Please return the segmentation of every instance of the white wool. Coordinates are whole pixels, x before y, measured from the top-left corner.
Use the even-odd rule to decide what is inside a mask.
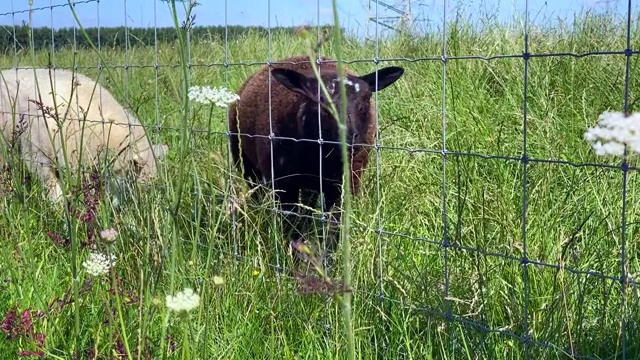
[[[19,137],[20,154],[30,172],[38,176],[47,189],[50,200],[58,201],[63,192],[56,174],[56,158],[60,167],[76,172],[80,161],[84,170],[112,162],[111,172],[119,183],[129,171],[133,171],[141,183],[147,183],[156,176],[157,170],[156,158],[163,158],[168,149],[167,145],[151,145],[138,119],[117,102],[110,92],[85,75],[69,70],[44,69],[33,69],[11,69],[0,72],[0,126],[5,140],[9,140],[14,134],[15,125],[21,119],[25,122],[26,129]],[[57,109],[57,119],[49,114],[43,115],[43,108]],[[67,163],[62,146],[63,140],[66,147]],[[32,101],[42,102],[42,107]],[[62,124],[60,132],[58,121]]]
[[[344,85],[353,87],[357,94],[360,90],[360,84],[354,82],[347,78],[346,77],[343,81]],[[332,81],[328,87],[329,93],[334,94],[336,86],[336,83],[340,80],[336,79]]]

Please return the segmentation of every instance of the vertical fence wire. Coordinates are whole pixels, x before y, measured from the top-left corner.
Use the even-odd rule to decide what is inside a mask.
[[[324,194],[323,185],[323,141],[322,132],[321,111],[321,107],[318,106],[317,113],[318,128],[319,168],[319,180],[318,178],[320,194]],[[315,61],[318,67],[322,66],[322,43],[323,39],[321,35],[320,24],[320,0],[316,0],[316,36],[315,59],[308,59],[311,61]],[[330,217],[325,216],[326,212],[333,210],[331,209],[326,209],[325,206],[324,197],[320,196],[321,207],[322,215],[321,219],[322,227],[322,239],[326,239],[327,229]],[[331,321],[329,316],[324,316],[325,325],[324,325],[323,334],[326,346],[329,348],[330,344],[332,325],[331,327]],[[328,301],[324,303],[325,314],[331,314],[330,306],[332,305]],[[318,81],[316,88],[317,94],[320,95],[322,90],[321,89],[320,81]],[[322,241],[322,246],[323,254],[326,253],[326,241]]]
[[[13,48],[14,66],[17,70],[18,65],[18,61],[17,52],[18,54],[17,45],[16,26],[16,22],[15,15],[16,17],[16,12],[14,4],[14,0],[11,0],[11,10],[12,26],[13,44]]]
[[[96,46],[98,51],[98,65],[97,63],[98,71],[98,75],[95,80],[98,81],[103,77],[102,72],[103,68],[102,53],[101,29],[100,16],[100,0],[97,0],[95,4],[96,4],[96,15],[97,37],[96,42],[97,42]],[[102,85],[98,87],[100,102],[102,99],[102,89],[103,91]],[[77,25],[73,28],[77,27]]]
[[[373,93],[375,105],[375,110],[376,116],[374,120],[376,124],[375,147],[375,173],[376,195],[376,237],[378,257],[378,274],[379,292],[378,297],[382,312],[381,316],[386,317],[391,315],[385,313],[389,304],[385,304],[384,263],[383,243],[384,239],[382,215],[383,207],[381,180],[381,164],[382,160],[380,143],[379,106],[378,91]],[[377,82],[377,72],[379,69],[380,54],[379,23],[378,1],[375,2],[374,17],[374,71],[376,71],[376,84]],[[387,357],[388,346],[387,339],[383,335],[382,342],[382,353]],[[365,37],[368,37],[368,28]]]
[[[277,217],[278,211],[276,202],[277,200],[275,185],[274,165],[274,145],[275,135],[273,129],[272,91],[272,78],[271,74],[272,62],[272,34],[271,17],[272,5],[271,0],[267,0],[267,5],[267,32],[268,30],[267,57],[266,61],[267,63],[269,76],[267,76],[269,120],[270,159],[270,176],[272,197],[272,225],[270,231],[270,238],[274,244],[276,260],[276,266],[275,268],[277,284],[280,285],[281,279],[281,273],[283,269],[280,258],[280,238],[277,232],[278,224]]]
[[[11,18],[12,24],[11,28],[13,39],[13,67],[15,68],[16,78],[18,73],[17,66],[18,68],[17,47],[16,24],[15,17],[16,13],[15,11],[14,0],[11,0]],[[5,89],[4,87],[0,87],[0,93],[1,93],[6,90]]]
[[[52,90],[56,93],[56,80],[55,82],[56,74],[55,70],[56,66],[56,60],[55,37],[55,30],[53,18],[54,9],[52,0],[49,1],[50,11],[50,19],[51,35],[50,58],[50,65],[53,70],[51,70],[52,78]],[[74,51],[76,46],[75,25],[72,30],[73,32],[73,41],[71,45]],[[74,70],[77,65],[74,57]],[[36,94],[40,92],[39,90],[35,90]],[[41,82],[37,86],[42,86]]]
[[[228,0],[224,0],[224,57],[225,83],[228,88],[230,87],[230,70],[229,66],[230,62],[229,51],[229,36],[228,7]],[[230,206],[232,206],[231,217],[231,223],[233,231],[231,233],[233,248],[234,261],[240,259],[240,252],[237,232],[238,224],[237,212],[235,206],[237,200],[235,197],[235,192],[230,191],[228,196],[232,196]],[[225,115],[227,129],[228,141],[227,170],[228,172],[226,188],[229,190],[233,189],[233,178],[234,168],[231,145],[231,136],[235,136],[240,139],[240,135],[231,135],[229,112],[226,110]]]
[[[627,267],[627,246],[626,242],[627,224],[627,197],[628,175],[629,167],[627,161],[627,151],[625,150],[621,166],[623,174],[622,195],[621,224],[621,241],[620,260],[621,274],[620,278],[621,286],[621,315],[622,313],[620,334],[623,360],[627,358],[626,330],[627,324],[627,317],[626,300],[628,280]],[[630,62],[632,53],[631,40],[631,6],[632,0],[628,0],[627,5],[626,39],[625,56],[625,68],[624,91],[623,107],[625,116],[629,114],[629,94],[630,72]]]
[[[376,195],[376,238],[378,257],[378,274],[379,292],[378,296],[380,303],[380,308],[384,310],[385,306],[384,267],[384,257],[382,244],[384,240],[382,218],[382,210],[381,167],[381,152],[380,141],[379,118],[379,110],[378,91],[373,94],[374,97],[376,118],[375,119],[376,126],[375,147],[375,173]],[[379,51],[378,26],[378,3],[376,0],[374,14],[375,22],[374,31],[375,35],[374,60],[375,71],[378,71]],[[383,337],[382,344],[383,350],[386,354],[387,345],[386,338]],[[365,36],[368,37],[368,30]]]
[[[449,250],[450,244],[448,230],[447,188],[447,152],[446,148],[447,128],[447,89],[446,85],[447,71],[447,64],[448,60],[447,55],[448,50],[447,47],[447,12],[448,0],[443,0],[442,39],[442,73],[441,86],[442,90],[441,99],[442,103],[441,114],[441,133],[442,147],[441,151],[442,171],[442,190],[441,195],[442,217],[442,224],[443,228],[442,232],[443,274],[444,281],[443,286],[443,301],[445,305],[445,318],[448,330],[450,329],[449,324],[451,316],[449,293]]]
[[[56,65],[55,56],[55,35],[54,18],[54,14],[53,1],[51,0],[49,1],[50,11],[50,16],[51,38],[51,64],[54,69]],[[75,45],[75,40],[73,45],[74,47]]]
[[[99,82],[102,77],[103,79],[102,70],[103,72],[102,50],[101,43],[102,43],[101,39],[100,6],[100,0],[95,1],[96,9],[96,20],[97,34],[96,45],[98,53],[98,62],[97,66],[98,70],[98,74],[94,80]],[[98,85],[97,90],[101,108],[103,107],[102,102],[102,98],[103,92],[102,94],[103,87]],[[76,24],[74,24],[74,32],[75,34],[75,29],[79,26]],[[127,120],[130,121],[128,117],[127,116]],[[76,71],[77,69],[77,63],[76,65]]]
[[[159,50],[158,36],[157,7],[157,1],[153,1],[153,14],[154,32],[153,36],[154,56],[153,63],[154,71],[153,69],[154,77],[154,95],[155,129],[156,133],[160,131],[161,123],[160,109],[159,82],[159,71],[160,67]]]
[[[51,24],[52,39],[51,50],[51,62],[46,65],[50,65],[51,69],[49,73],[51,78],[44,79],[47,83],[51,80],[51,87],[53,92],[56,93],[57,84],[55,80],[56,76],[56,72],[55,70],[56,66],[55,59],[55,35],[54,37],[55,29],[52,22]],[[33,94],[34,98],[38,99],[43,98],[48,94],[41,93],[42,89],[43,83],[39,78],[33,89]],[[77,40],[75,32],[75,26],[71,27],[72,39],[71,49],[75,51]],[[71,65],[71,69],[75,71],[77,65],[75,56]],[[53,15],[52,2],[50,0],[50,10]],[[68,99],[69,103],[69,107],[71,107],[71,99]],[[30,23],[31,30],[33,30],[33,23]],[[49,132],[49,136],[53,136],[53,133]],[[38,106],[35,106],[35,110],[38,111]],[[34,47],[35,45],[35,38],[34,41]],[[28,46],[31,46],[30,42]]]
[[[317,107],[318,132],[319,162],[319,186],[320,194],[324,194],[323,185],[323,148],[324,140],[322,134],[321,107]],[[317,20],[316,35],[317,39],[316,54],[316,63],[320,68],[322,61],[321,48],[320,39],[321,41],[320,32],[320,25],[319,21],[320,13],[320,1],[318,0],[317,3]],[[320,196],[322,216],[322,236],[324,240],[328,232],[327,227],[331,226],[328,220],[331,219],[324,214],[332,209],[325,209],[324,196]],[[322,92],[321,88],[320,81],[318,81],[316,88],[318,96]],[[322,245],[323,249],[323,254],[326,250],[326,244],[324,241]]]
[[[124,34],[125,48],[124,79],[124,93],[123,95],[125,103],[125,107],[128,109],[131,109],[131,101],[129,92],[130,78],[130,67],[131,63],[130,56],[130,46],[129,41],[130,37],[129,32],[129,24],[128,5],[127,0],[123,0],[124,14]],[[132,120],[129,115],[129,112],[127,112],[127,120],[130,130],[132,126]],[[129,140],[130,145],[134,145],[134,137],[130,137]]]
[[[72,48],[74,53],[77,53],[78,49],[77,46],[78,42],[77,41],[78,37],[77,34],[78,28],[78,24],[74,24],[72,28],[73,39]],[[74,77],[77,77],[78,67],[79,69],[78,59],[75,55],[73,58],[73,73]],[[75,104],[75,108],[76,114],[81,114],[80,109],[79,97],[76,96]],[[52,78],[53,86],[54,93],[57,93],[57,83],[55,79],[56,77],[56,73],[54,70]],[[52,44],[52,54],[55,54],[55,44]],[[102,108],[101,98],[101,94],[98,94],[99,98],[100,105]],[[71,108],[71,99],[66,99],[69,101],[69,105]],[[77,88],[72,92],[76,95]],[[54,29],[52,23],[52,36]],[[52,65],[53,65],[55,69],[55,61]],[[51,2],[51,6],[53,5]]]
[[[522,156],[522,209],[521,216],[522,226],[521,230],[522,242],[522,256],[521,260],[523,285],[523,331],[522,338],[524,341],[524,355],[525,359],[529,359],[529,347],[530,343],[529,324],[529,286],[528,267],[529,261],[527,253],[527,231],[528,187],[527,183],[528,167],[527,139],[528,101],[529,69],[529,62],[530,58],[529,49],[529,0],[525,0],[523,62],[524,60],[523,81],[523,116],[522,129],[523,133]]]

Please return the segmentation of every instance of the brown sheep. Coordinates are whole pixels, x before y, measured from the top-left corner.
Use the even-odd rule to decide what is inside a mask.
[[[339,140],[338,124],[327,108],[328,102],[321,92],[318,98],[318,84],[308,56],[293,56],[271,65],[271,120],[273,131],[273,166],[271,155],[268,78],[269,66],[265,65],[247,79],[238,92],[240,100],[229,106],[229,123],[232,158],[248,182],[270,184],[273,175],[276,196],[285,211],[296,211],[301,190],[303,195],[302,204],[314,208],[322,188],[325,212],[331,210],[341,197],[343,168]],[[376,110],[372,92],[381,90],[392,84],[403,75],[404,69],[400,67],[387,67],[378,70],[378,83],[376,88],[376,72],[361,76],[343,66],[347,79],[345,86],[347,98],[347,138],[350,162],[352,194],[358,193],[362,173],[368,164],[370,148],[375,142],[376,130]],[[322,79],[339,111],[340,105],[337,65],[325,57],[319,66]],[[330,235],[325,248],[332,253],[338,241],[339,229]],[[333,220],[340,221],[339,211]],[[319,134],[319,122],[322,133],[322,143]],[[320,120],[318,121],[318,103],[320,107]]]

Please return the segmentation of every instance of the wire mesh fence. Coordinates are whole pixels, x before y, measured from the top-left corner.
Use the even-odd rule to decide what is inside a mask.
[[[460,50],[460,35],[482,42],[460,24],[459,14],[451,14],[448,0],[441,2],[441,26],[435,34],[403,35],[399,39],[379,36],[377,25],[372,43],[347,42],[345,63],[364,74],[391,63],[406,67],[406,74],[396,90],[372,94],[376,107],[376,135],[371,154],[365,193],[355,198],[353,237],[362,237],[351,246],[367,248],[358,263],[356,292],[376,314],[368,324],[383,327],[405,321],[416,339],[441,333],[446,353],[455,354],[466,340],[474,352],[507,355],[512,348],[523,359],[559,353],[573,358],[634,358],[640,351],[635,340],[638,336],[637,255],[634,202],[639,195],[633,180],[639,167],[625,155],[610,161],[601,161],[582,150],[571,151],[582,141],[582,132],[608,104],[627,114],[633,111],[634,36],[636,15],[630,0],[626,3],[625,24],[619,26],[622,47],[591,49],[568,44],[574,51],[540,51],[550,36],[531,26],[529,1],[524,1],[521,34],[503,33],[498,38],[511,45],[521,40],[519,52],[499,53],[500,45],[490,46],[492,54],[473,52],[474,46]],[[50,37],[43,38],[38,62],[95,75],[107,68],[119,71],[106,77],[106,87],[121,86],[124,106],[146,115],[141,120],[154,142],[162,138],[173,144],[187,123],[177,120],[180,109],[170,88],[180,81],[181,60],[177,43],[159,41],[158,15],[167,11],[166,3],[153,1],[153,31],[132,28],[126,10],[132,1],[122,0],[124,31],[109,38],[101,24],[107,2],[96,0],[54,3],[30,8],[11,0],[11,10],[0,14],[5,36],[3,68],[31,68],[22,32],[29,31],[34,14],[50,17]],[[286,53],[303,51],[304,43],[272,23],[272,11],[280,5],[274,0],[267,1],[266,28],[256,36],[265,43],[266,53],[243,59],[250,42],[240,35],[230,42],[229,0],[221,4],[200,3],[196,9],[214,7],[225,13],[220,34],[202,33],[194,39],[196,17],[187,17],[176,27],[186,31],[185,59],[192,84],[217,82],[234,91],[260,66],[280,64]],[[222,190],[229,191],[231,184],[242,183],[228,150],[229,138],[236,135],[270,139],[271,176],[274,172],[273,140],[319,143],[316,139],[277,137],[270,121],[270,136],[232,132],[225,121],[207,126],[196,119],[205,111],[193,104],[190,150],[204,157],[211,143],[227,157],[218,169],[225,169]],[[589,87],[568,95],[561,92],[579,84],[576,61],[600,57],[613,64],[602,79],[622,68],[625,72],[611,82],[618,100],[595,104]],[[55,14],[72,8],[95,9],[95,25],[79,17],[82,27],[72,26],[70,44],[58,45]],[[546,128],[548,122],[561,120],[540,110],[556,101],[579,102],[584,114],[574,113],[565,128]],[[274,231],[277,216],[267,236],[274,255],[270,263],[279,281],[285,272],[287,245]],[[253,259],[242,254],[243,234],[236,229],[239,214],[232,212],[232,255],[244,262]],[[410,351],[384,336],[375,342],[387,356],[407,355]],[[573,83],[559,85],[543,73],[558,74],[564,65]],[[317,64],[325,62],[333,47],[316,46]],[[324,34],[319,20],[315,26],[315,42],[321,44]],[[400,41],[407,55],[395,52],[389,41]],[[283,212],[273,203],[262,208],[276,215]],[[477,89],[486,87],[492,95],[475,98]],[[101,56],[69,55],[76,51],[95,51]],[[464,88],[454,80],[470,78],[470,88]],[[483,112],[508,119],[482,120]],[[316,2],[316,19],[321,19],[321,1]],[[200,188],[193,187],[194,200],[203,196]],[[519,72],[518,89],[514,88],[513,72]],[[421,88],[439,89],[438,95],[428,94]],[[325,209],[318,215],[326,227]],[[324,325],[328,333],[334,326],[327,320]],[[21,16],[29,15],[29,22],[21,24]],[[83,32],[95,28],[95,38]],[[197,239],[201,248],[212,246]],[[492,34],[490,27],[479,36]]]

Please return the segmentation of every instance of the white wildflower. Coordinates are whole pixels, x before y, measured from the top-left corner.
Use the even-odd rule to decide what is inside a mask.
[[[584,139],[592,144],[593,149],[597,155],[613,155],[620,156],[624,154],[625,147],[629,147],[633,152],[640,153],[640,113],[634,113],[625,117],[624,113],[617,112],[606,111],[599,116],[597,126],[588,129],[584,135]]]
[[[87,260],[82,264],[86,269],[88,273],[94,276],[98,276],[106,274],[109,270],[109,269],[115,265],[116,256],[112,253],[108,259],[106,255],[100,253],[92,252]]]
[[[192,288],[185,288],[183,291],[179,292],[174,296],[168,295],[166,297],[166,304],[167,308],[173,311],[179,312],[184,311],[190,311],[194,309],[199,306],[200,299],[199,295],[193,292]]]
[[[238,95],[229,91],[224,87],[193,86],[189,90],[188,95],[190,100],[198,102],[205,105],[212,104],[221,107],[228,107],[228,105],[239,99]]]

